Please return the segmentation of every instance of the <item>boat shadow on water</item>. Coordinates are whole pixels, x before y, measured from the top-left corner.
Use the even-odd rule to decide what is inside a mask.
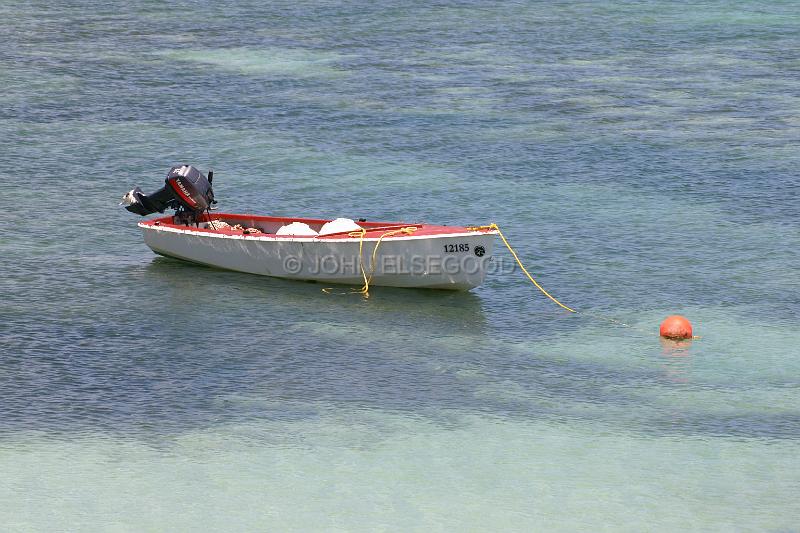
[[[263,305],[266,313],[273,310],[302,312],[313,315],[335,317],[342,322],[351,322],[368,313],[370,321],[379,321],[385,324],[427,324],[434,331],[451,331],[454,326],[470,325],[470,335],[479,335],[485,332],[487,325],[484,302],[481,297],[469,291],[382,287],[371,287],[369,299],[356,292],[361,288],[348,285],[283,279],[236,272],[157,255],[145,268],[145,278],[155,291],[168,296],[167,300],[174,304],[195,302],[198,298],[217,309],[249,305]]]

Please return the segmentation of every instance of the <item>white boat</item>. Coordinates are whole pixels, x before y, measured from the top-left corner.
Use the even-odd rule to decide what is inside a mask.
[[[484,281],[492,255],[495,230],[486,228],[360,221],[349,230],[323,234],[318,234],[330,220],[213,213],[203,215],[190,225],[169,216],[142,221],[138,225],[143,231],[145,243],[157,254],[229,270],[296,280],[309,280],[334,284],[384,286],[461,290],[468,290],[478,286]],[[306,225],[315,235],[280,235],[280,229],[294,223]]]
[[[328,283],[362,285],[361,293],[368,294],[369,285],[462,290],[471,289],[483,283],[492,254],[495,229],[418,224],[356,221],[348,219],[327,220],[212,213],[211,208],[215,201],[212,188],[213,172],[209,170],[208,177],[190,164],[171,167],[161,189],[147,196],[137,187],[125,194],[121,203],[129,211],[143,216],[173,208],[176,214],[139,222],[146,244],[158,254],[229,270],[296,280],[310,280]]]

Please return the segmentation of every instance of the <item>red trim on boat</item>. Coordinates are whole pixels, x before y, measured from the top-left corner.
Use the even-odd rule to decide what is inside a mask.
[[[364,238],[377,238],[387,231],[412,226],[418,229],[411,234],[402,234],[394,235],[387,238],[398,239],[413,237],[468,233],[494,233],[494,230],[484,229],[477,230],[461,226],[449,226],[415,223],[383,222],[356,222],[362,227],[367,230]],[[290,217],[277,217],[245,214],[213,213],[212,218],[205,214],[200,218],[201,222],[208,222],[208,219],[247,222],[241,225],[256,225],[260,222],[266,222],[286,224],[293,222],[301,222],[311,225],[322,225],[331,220]],[[204,233],[241,236],[248,237],[266,237],[282,239],[304,238],[300,236],[285,235],[281,236],[270,233],[263,233],[247,235],[241,232],[228,229],[211,229],[175,224],[171,215],[142,221],[141,225],[165,227]],[[348,231],[318,237],[322,239],[349,239],[352,232]]]

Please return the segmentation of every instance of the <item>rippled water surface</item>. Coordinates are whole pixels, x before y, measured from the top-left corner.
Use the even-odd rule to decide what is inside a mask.
[[[0,524],[3,530],[167,530],[793,531],[800,530],[800,251],[798,196],[800,157],[800,3],[708,1],[696,6],[654,0],[625,2],[222,2],[144,3],[0,1],[0,266]],[[517,274],[496,274],[471,293],[375,289],[370,299],[322,294],[319,286],[224,272],[156,257],[144,246],[134,218],[116,203],[134,185],[155,189],[170,166],[184,161],[215,170],[215,189],[224,211],[456,223],[498,222],[545,287],[584,314],[566,315]],[[655,337],[590,318],[600,313],[652,332],[672,312],[690,316],[701,339],[683,347],[663,344]]]

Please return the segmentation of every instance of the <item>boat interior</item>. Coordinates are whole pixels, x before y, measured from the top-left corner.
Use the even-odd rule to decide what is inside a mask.
[[[310,233],[294,233],[293,236],[318,236],[323,237],[346,236],[355,231],[359,231],[363,228],[367,233],[388,231],[411,226],[421,228],[424,224],[411,224],[396,222],[373,222],[362,219],[355,221],[348,219],[336,219],[332,220],[288,217],[275,217],[244,214],[214,213],[209,214],[205,213],[197,217],[197,223],[187,223],[172,216],[167,216],[149,220],[145,224],[190,228],[231,235],[260,235],[291,236],[291,233],[283,233],[282,229],[295,225],[303,225],[309,229]]]

